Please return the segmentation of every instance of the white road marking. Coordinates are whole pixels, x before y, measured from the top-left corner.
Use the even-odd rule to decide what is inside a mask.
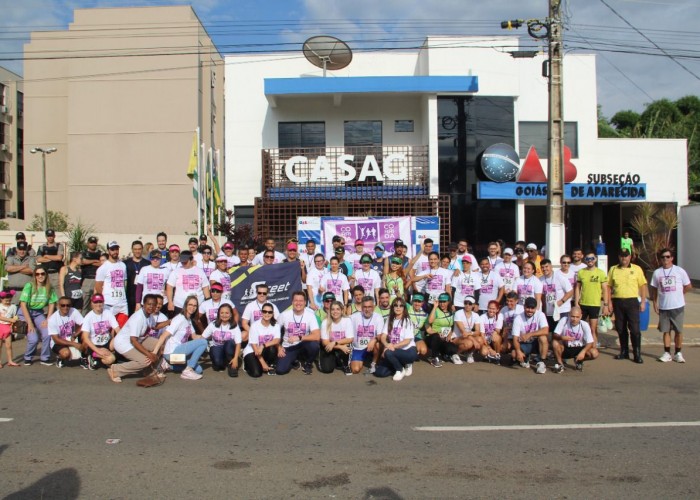
[[[626,428],[644,428],[667,427],[685,427],[700,426],[700,421],[690,421],[686,422],[640,422],[618,423],[593,423],[571,424],[553,424],[531,425],[511,425],[489,426],[431,426],[413,427],[413,431],[440,432],[469,432],[492,431],[511,431],[534,430],[560,430],[583,429],[603,429]]]
[[[13,421],[13,418],[0,418],[0,422],[8,422]]]

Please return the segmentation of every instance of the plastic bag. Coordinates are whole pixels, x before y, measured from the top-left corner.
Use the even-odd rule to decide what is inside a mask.
[[[608,333],[609,330],[612,329],[612,322],[609,316],[602,316],[599,320],[597,326],[597,333],[600,334],[604,334]]]

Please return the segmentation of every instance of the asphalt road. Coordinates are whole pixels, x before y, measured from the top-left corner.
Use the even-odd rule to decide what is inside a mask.
[[[551,498],[687,498],[700,496],[696,461],[700,430],[699,426],[679,427],[458,432],[429,432],[413,430],[421,426],[475,426],[700,421],[700,347],[685,348],[686,364],[656,362],[660,347],[645,347],[645,365],[613,360],[614,349],[606,349],[599,360],[587,363],[583,372],[537,375],[532,371],[481,364],[434,368],[418,362],[413,376],[400,382],[361,375],[347,377],[341,374],[305,376],[300,372],[254,380],[243,374],[237,380],[207,369],[202,381],[185,381],[171,374],[163,386],[147,389],[137,388],[133,379],[118,385],[109,381],[104,370],[89,372],[76,367],[61,368],[40,366],[0,369],[0,491],[4,498],[305,498],[486,498],[532,496]],[[120,439],[118,444],[107,444],[106,439]]]

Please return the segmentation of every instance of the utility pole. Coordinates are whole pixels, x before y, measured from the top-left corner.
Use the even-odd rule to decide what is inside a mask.
[[[554,265],[558,267],[559,257],[565,253],[564,147],[563,86],[563,58],[564,52],[561,13],[561,0],[548,0],[549,6],[548,18],[544,21],[535,19],[505,21],[500,24],[503,29],[512,29],[527,25],[530,36],[537,39],[547,39],[549,58],[546,64],[546,72],[544,76],[548,77],[549,103],[548,142],[547,208],[546,227],[546,247],[548,256],[552,259]]]
[[[35,147],[30,150],[31,154],[41,153],[42,157],[42,184],[43,206],[43,228],[45,232],[48,228],[47,194],[46,179],[46,156],[53,153],[57,151],[57,148],[53,147],[46,148],[44,147]]]

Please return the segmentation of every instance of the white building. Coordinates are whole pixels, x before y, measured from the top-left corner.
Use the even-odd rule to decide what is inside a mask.
[[[280,238],[292,236],[297,215],[398,215],[401,210],[427,211],[445,218],[441,242],[466,237],[481,251],[490,240],[502,238],[509,242],[519,239],[544,244],[546,202],[541,183],[490,182],[479,166],[484,149],[499,142],[514,146],[523,165],[530,147],[534,146],[546,173],[548,101],[547,79],[541,75],[545,55],[527,59],[512,57],[513,37],[428,37],[419,51],[355,52],[351,64],[322,78],[322,70],[310,64],[302,55],[274,54],[226,56],[226,200],[242,221],[255,214],[255,229]],[[567,189],[567,247],[588,246],[601,235],[608,243],[612,254],[637,202],[688,204],[686,141],[682,140],[598,139],[595,55],[567,54],[564,61],[564,112],[568,145],[577,174]],[[363,166],[372,172],[373,163],[365,164],[366,155],[372,155],[384,170],[383,178],[358,179]],[[352,181],[339,180],[352,165],[356,171]],[[354,154],[354,161],[339,157],[343,154]]]

